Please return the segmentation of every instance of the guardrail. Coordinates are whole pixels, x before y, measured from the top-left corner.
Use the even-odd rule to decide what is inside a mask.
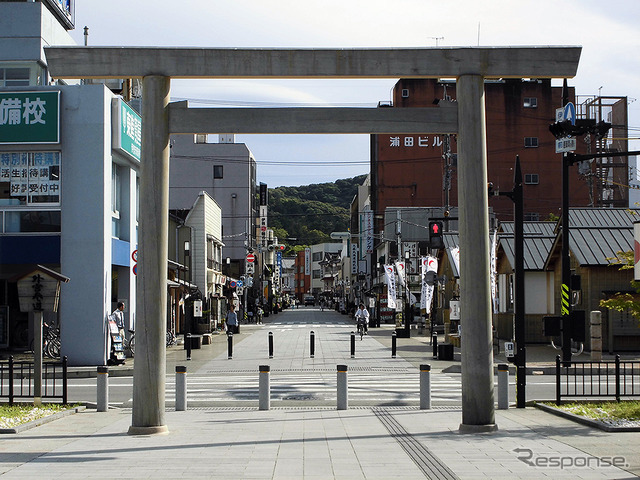
[[[619,402],[621,397],[640,397],[640,361],[621,361],[617,354],[614,361],[594,362],[562,362],[560,356],[556,356],[556,404],[560,404],[563,398],[614,398]]]
[[[34,362],[15,362],[12,355],[7,362],[0,362],[0,398],[8,398],[8,402],[11,406],[16,398],[34,398]],[[68,360],[66,356],[59,362],[44,362],[42,368],[42,398],[61,399],[64,404],[68,403],[68,379],[67,370]]]

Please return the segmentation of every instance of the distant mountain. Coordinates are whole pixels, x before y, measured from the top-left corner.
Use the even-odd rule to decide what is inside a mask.
[[[362,175],[350,178],[338,180],[332,183],[313,184],[295,187],[277,187],[269,190],[269,224],[274,230],[279,242],[289,246],[298,245],[309,245],[331,241],[329,233],[339,231],[347,231],[349,227],[349,211],[351,202],[356,194],[358,186],[364,182],[366,175]],[[293,238],[297,240],[287,240]]]

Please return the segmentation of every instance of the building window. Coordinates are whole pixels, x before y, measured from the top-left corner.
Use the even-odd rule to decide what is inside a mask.
[[[531,212],[525,212],[524,215],[524,221],[532,222],[541,220],[540,219],[540,217],[539,213]]]
[[[402,98],[408,98],[409,96],[409,89],[402,89]]]
[[[112,237],[119,238],[120,228],[121,193],[122,183],[120,177],[120,173],[119,168],[116,164],[112,164],[111,200],[112,218]]]
[[[535,185],[539,184],[539,175],[537,174],[525,174],[524,183],[530,185]]]
[[[314,262],[318,262],[322,260],[323,258],[323,252],[316,252],[312,254],[312,261]]]
[[[524,100],[523,104],[524,108],[537,108],[537,98],[535,97],[525,97]]]
[[[58,204],[60,203],[61,152],[8,152],[0,154],[0,206]]]
[[[0,87],[12,87],[25,86],[46,85],[44,70],[42,66],[32,62],[22,63],[10,62],[12,63],[0,63]]]
[[[216,179],[222,179],[223,177],[223,166],[221,165],[217,165],[213,166],[213,178]]]
[[[312,278],[315,279],[320,279],[322,275],[322,274],[321,270],[317,269],[314,269],[312,273]]]
[[[525,137],[524,142],[524,146],[527,148],[535,148],[539,146],[537,137]]]

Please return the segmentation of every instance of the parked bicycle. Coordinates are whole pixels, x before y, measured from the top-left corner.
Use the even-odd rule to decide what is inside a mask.
[[[171,346],[176,345],[177,341],[177,340],[176,336],[174,332],[170,330],[167,330],[166,335],[166,345],[167,347]]]
[[[45,321],[43,324],[43,340],[42,351],[44,356],[48,358],[60,358],[60,354],[61,344],[59,327],[51,327]],[[30,343],[30,350],[34,352],[34,339],[32,339]]]
[[[130,336],[128,340],[125,335],[123,339],[123,347],[126,353],[128,351],[130,357],[134,357],[135,351],[135,331],[133,330],[129,330]]]

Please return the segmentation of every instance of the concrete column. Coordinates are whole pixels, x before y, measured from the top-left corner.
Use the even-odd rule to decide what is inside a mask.
[[[129,430],[129,434],[148,434],[169,432],[165,422],[166,319],[168,248],[169,150],[169,139],[168,106],[170,95],[170,77],[152,75],[143,78],[142,124],[142,150],[140,188],[140,213],[137,287],[136,350],[134,374],[132,424]]]
[[[490,279],[490,247],[488,211],[486,136],[484,94],[484,78],[480,75],[462,75],[457,80],[457,92],[459,127],[458,142],[458,177],[460,248],[461,321],[463,334],[461,338],[462,382],[462,431],[484,431],[497,429],[495,424]]]

